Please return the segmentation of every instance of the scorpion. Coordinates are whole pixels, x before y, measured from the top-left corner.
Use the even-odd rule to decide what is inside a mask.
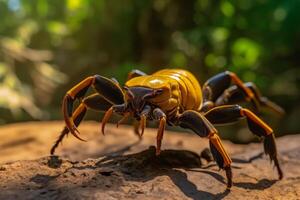
[[[78,136],[79,132],[77,128],[86,114],[87,109],[92,109],[98,111],[106,111],[102,120],[102,133],[105,134],[105,126],[114,112],[123,116],[117,125],[130,116],[136,119],[139,123],[135,129],[140,137],[143,135],[147,120],[157,120],[159,125],[156,140],[156,155],[160,155],[163,136],[166,125],[177,126],[191,130],[199,136],[208,138],[211,152],[219,168],[225,170],[227,181],[227,189],[232,188],[232,172],[231,165],[232,161],[222,143],[217,130],[213,125],[233,123],[246,117],[248,127],[253,134],[263,139],[264,147],[264,151],[274,163],[278,173],[279,179],[282,179],[283,175],[278,159],[274,133],[271,127],[258,117],[255,113],[259,112],[261,107],[265,107],[279,114],[283,114],[284,110],[266,97],[262,96],[258,88],[252,82],[244,83],[235,73],[228,71],[223,72],[216,75],[207,80],[201,89],[199,82],[191,72],[181,69],[163,69],[150,75],[138,70],[134,70],[129,73],[126,84],[122,87],[115,78],[110,79],[100,75],[89,76],[67,92],[63,99],[62,107],[65,124],[65,126],[59,137],[53,146],[50,152],[52,156],[59,144],[69,132],[79,140],[86,141]],[[249,102],[253,109],[245,108],[237,105],[242,102]],[[86,97],[87,91],[91,86],[97,92]],[[73,103],[78,99],[80,103],[73,113]]]

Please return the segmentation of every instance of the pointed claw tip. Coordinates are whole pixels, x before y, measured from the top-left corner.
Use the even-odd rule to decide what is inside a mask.
[[[144,133],[144,129],[143,127],[139,136],[142,137]]]
[[[81,138],[77,135],[72,133],[76,138],[84,142],[88,142],[87,141]]]
[[[282,180],[283,178],[283,174],[280,174],[279,176],[279,180]]]
[[[102,135],[105,135],[104,128],[104,126],[101,131]]]
[[[81,138],[77,135],[78,134],[80,134],[80,132],[76,129],[69,129],[71,134],[78,139],[82,141],[87,142],[87,141]],[[76,131],[78,133],[76,134]]]
[[[110,109],[109,107],[109,111],[108,109],[104,115],[103,119],[102,120],[102,126],[101,131],[102,129],[102,134],[105,135],[104,132],[105,127],[106,123],[110,118],[113,112],[113,107],[111,107]]]
[[[143,136],[146,125],[146,117],[144,114],[141,118],[140,125],[141,130],[140,137],[142,137]]]
[[[106,122],[104,121],[102,121],[101,126],[101,131],[102,135],[105,135],[105,128]]]
[[[83,139],[78,136],[76,138],[84,142],[88,142],[87,141]]]
[[[105,124],[102,124],[101,132],[103,136],[104,134],[105,136]]]

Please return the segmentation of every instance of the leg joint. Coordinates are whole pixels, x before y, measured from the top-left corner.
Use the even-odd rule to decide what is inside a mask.
[[[93,76],[89,76],[91,77],[88,77],[76,85],[66,93],[73,99],[78,97],[82,97],[90,86],[94,83],[94,81],[95,77]]]
[[[231,166],[229,165],[233,162],[232,161],[222,144],[221,141],[220,137],[215,133],[213,133],[208,136],[210,141],[215,148],[217,149],[218,153],[222,156],[223,160],[223,166],[220,167],[224,168],[223,167]]]
[[[264,136],[268,135],[273,134],[273,131],[271,127],[269,126],[258,117],[251,111],[247,109],[243,108],[242,108],[240,112],[242,116],[245,116],[247,118],[249,126],[249,128],[254,130],[254,132],[259,132],[263,133],[262,136]],[[263,129],[262,131],[260,130]]]
[[[208,132],[207,138],[211,140],[215,139],[220,136],[217,135],[217,131],[213,130],[215,131],[213,131],[209,133]]]

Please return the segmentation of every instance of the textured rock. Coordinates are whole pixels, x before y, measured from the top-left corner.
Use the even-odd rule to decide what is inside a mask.
[[[155,157],[155,143],[156,129],[147,129],[141,142],[137,139],[130,127],[122,126],[117,130],[112,124],[106,128],[107,132],[105,137],[99,134],[99,123],[86,122],[80,127],[81,137],[86,138],[88,142],[79,142],[71,136],[65,139],[63,146],[59,146],[56,156],[48,157],[51,146],[62,126],[62,122],[44,122],[38,123],[14,124],[0,128],[1,141],[0,146],[1,155],[0,160],[1,164],[0,169],[0,199],[136,199],[285,199],[299,199],[300,193],[300,171],[299,167],[300,159],[300,135],[285,136],[277,139],[278,148],[280,153],[280,159],[285,175],[283,180],[277,182],[277,174],[266,156],[262,155],[262,144],[237,145],[224,140],[225,145],[233,159],[233,174],[234,186],[230,192],[226,191],[224,172],[219,170],[213,161],[209,163],[198,155],[208,146],[206,139],[202,139],[192,134],[175,133],[167,131],[164,136],[163,149],[165,149],[159,157]]]

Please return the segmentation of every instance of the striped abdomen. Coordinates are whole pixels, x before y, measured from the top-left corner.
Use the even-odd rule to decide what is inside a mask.
[[[126,82],[125,85],[128,87],[143,87],[155,89],[162,89],[163,93],[149,100],[149,102],[159,107],[169,116],[174,114],[178,112],[182,112],[185,110],[199,110],[201,106],[202,102],[202,94],[200,85],[196,78],[189,72],[184,70],[178,69],[165,69],[157,72],[151,75],[136,77]]]

